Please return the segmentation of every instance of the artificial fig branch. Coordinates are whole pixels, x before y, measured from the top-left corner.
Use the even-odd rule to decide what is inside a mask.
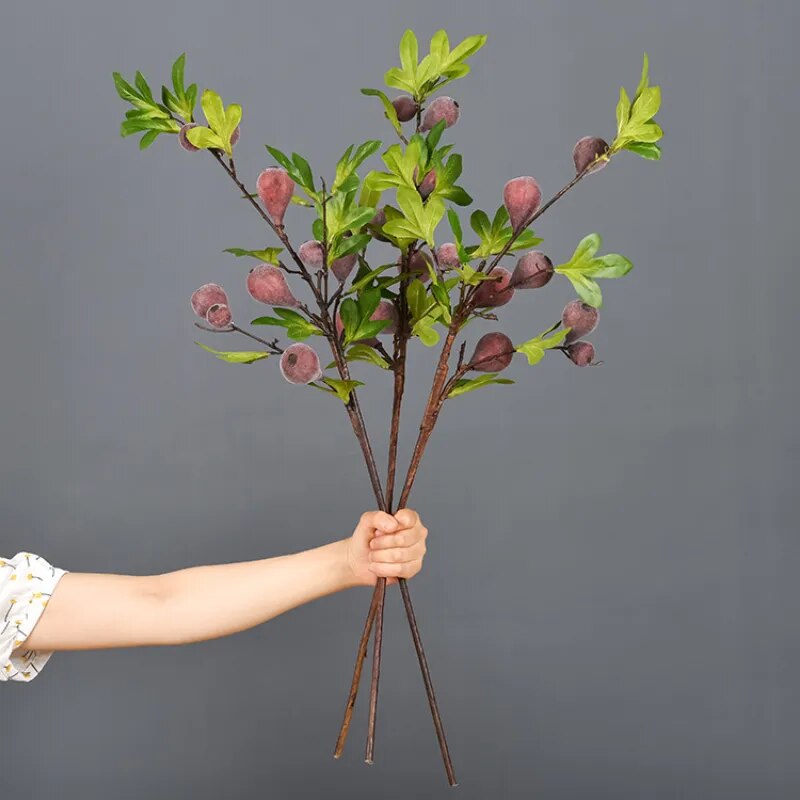
[[[485,35],[470,36],[452,47],[446,31],[436,31],[425,54],[410,29],[400,38],[399,65],[389,68],[383,79],[393,98],[380,89],[362,88],[362,95],[379,100],[393,142],[387,146],[373,137],[347,147],[327,181],[302,155],[266,145],[269,160],[256,176],[252,193],[239,173],[233,156],[245,127],[242,105],[224,102],[215,91],[184,83],[185,55],[178,58],[158,100],[141,72],[131,82],[114,72],[115,90],[129,106],[121,126],[122,137],[141,133],[140,149],[146,149],[162,136],[175,136],[179,150],[189,155],[208,150],[277,241],[276,247],[226,249],[236,257],[254,259],[241,281],[241,293],[271,312],[253,319],[251,325],[277,327],[288,342],[260,337],[241,326],[227,292],[217,283],[205,283],[191,295],[191,307],[205,333],[236,333],[260,344],[260,351],[222,351],[197,343],[225,363],[254,364],[277,356],[280,374],[292,386],[310,386],[342,403],[358,440],[378,507],[390,512],[406,506],[428,444],[445,403],[478,389],[509,384],[515,363],[539,364],[552,351],[579,367],[600,364],[588,336],[596,328],[603,299],[599,281],[624,277],[632,268],[631,261],[616,253],[600,255],[601,239],[595,232],[581,238],[571,256],[560,262],[538,248],[542,241],[530,226],[586,176],[598,173],[623,151],[658,161],[663,132],[655,119],[661,103],[661,88],[650,85],[646,54],[638,86],[631,96],[621,88],[615,112],[616,135],[608,140],[582,135],[565,158],[573,170],[565,185],[543,204],[540,183],[530,174],[512,178],[494,189],[500,203],[493,214],[474,208],[469,219],[470,234],[466,237],[458,211],[474,204],[470,193],[459,184],[464,160],[450,139],[454,126],[468,123],[470,114],[453,95],[450,85],[470,73],[470,60],[486,43]],[[374,761],[387,580],[377,579],[363,628],[334,756],[342,755],[352,718],[370,638],[374,639],[365,761]],[[408,361],[417,345],[440,349],[411,456],[397,498],[399,446]],[[516,337],[495,328],[505,309],[561,279],[567,278],[578,297],[566,304],[556,325]],[[383,483],[361,409],[360,390],[391,375],[393,393],[385,479]],[[456,785],[456,778],[408,584],[400,567],[397,578],[449,784]],[[295,248],[286,232],[285,221],[299,207],[313,218],[301,244]],[[315,343],[318,338],[326,342],[333,360],[325,367]],[[469,347],[470,323],[481,328]],[[446,216],[453,236],[440,233]]]

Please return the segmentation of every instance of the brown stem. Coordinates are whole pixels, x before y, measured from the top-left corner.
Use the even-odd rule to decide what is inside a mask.
[[[343,720],[337,740],[334,753],[334,758],[340,758],[343,752],[356,700],[364,662],[366,658],[369,640],[375,616],[377,605],[377,597],[374,593],[370,608],[360,640],[356,662]]]

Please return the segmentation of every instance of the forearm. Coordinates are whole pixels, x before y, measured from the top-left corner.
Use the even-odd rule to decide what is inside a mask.
[[[112,575],[68,574],[62,579],[46,611],[25,644],[25,648],[47,650],[89,649],[151,645],[180,644],[225,636],[262,623],[295,607],[360,583],[348,565],[347,542],[343,541],[296,554],[258,561],[191,568],[153,577],[136,577]]]

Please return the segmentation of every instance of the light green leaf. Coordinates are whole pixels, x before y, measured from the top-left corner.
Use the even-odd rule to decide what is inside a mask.
[[[184,77],[185,61],[186,57],[184,53],[177,58],[172,67],[172,80],[176,98],[182,102],[185,98]]]
[[[321,380],[334,391],[333,392],[343,403],[348,404],[350,400],[350,394],[356,387],[365,385],[363,382],[355,380],[346,380],[326,377]]]
[[[225,249],[223,252],[229,253],[237,257],[249,256],[269,264],[278,265],[278,257],[284,248],[274,247],[257,250],[248,250],[234,247]]]
[[[453,398],[486,386],[493,385],[509,385],[515,382],[510,379],[497,377],[497,373],[487,373],[476,378],[464,379],[459,379],[449,393],[447,398]]]
[[[362,88],[361,93],[367,96],[374,96],[379,98],[384,108],[385,115],[397,133],[401,133],[402,129],[397,116],[396,110],[386,94],[376,89]]]
[[[650,160],[660,160],[661,156],[661,150],[659,146],[651,143],[634,142],[630,142],[624,145],[624,149],[628,150]]]
[[[572,284],[575,290],[582,300],[593,307],[600,308],[602,305],[602,293],[600,287],[593,279],[578,272],[563,272]]]
[[[370,363],[383,369],[389,369],[390,365],[383,357],[380,353],[370,346],[365,344],[353,344],[346,353],[346,357],[348,361],[361,361]]]
[[[206,149],[211,148],[224,149],[224,143],[218,134],[203,126],[197,126],[187,131],[186,136],[190,143],[199,148]]]
[[[160,134],[162,132],[158,131],[150,130],[144,134],[140,140],[139,145],[140,150],[144,150],[151,146],[155,140]]]
[[[440,334],[433,326],[433,321],[428,322],[428,318],[424,318],[413,327],[412,333],[419,338],[423,345],[430,347],[436,346],[440,339]]]
[[[624,87],[620,87],[620,97],[616,109],[617,130],[618,134],[621,134],[630,117],[630,111],[631,105],[630,100]]]
[[[270,354],[266,352],[254,351],[244,351],[228,352],[215,350],[199,342],[194,342],[201,348],[214,355],[220,360],[229,363],[249,364],[268,358]]]
[[[201,99],[201,107],[211,130],[221,135],[225,127],[225,111],[221,97],[217,93],[207,88],[203,93]]]
[[[534,365],[541,361],[547,350],[557,347],[561,344],[571,328],[564,328],[553,333],[549,330],[519,345],[515,349],[522,353],[527,357],[529,365]]]
[[[576,265],[592,259],[602,244],[602,239],[598,233],[591,233],[582,239],[574,252],[570,264]]]
[[[643,63],[640,81],[637,87],[634,99],[637,99],[649,85],[649,61],[648,54],[645,52],[643,56]]]
[[[404,74],[415,80],[416,78],[418,62],[418,44],[416,36],[411,29],[407,29],[404,33],[400,41],[399,52],[401,64]]]
[[[661,102],[661,90],[659,86],[644,88],[638,98],[634,101],[631,109],[630,120],[631,125],[635,125],[644,123],[652,119],[659,110]]]

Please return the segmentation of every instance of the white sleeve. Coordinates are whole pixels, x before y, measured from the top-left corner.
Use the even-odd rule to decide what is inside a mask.
[[[51,656],[50,652],[27,650],[21,647],[33,630],[44,611],[48,601],[65,571],[56,568],[40,557],[27,553],[20,553],[10,560],[0,559],[0,682],[12,680],[26,682],[36,677]]]

